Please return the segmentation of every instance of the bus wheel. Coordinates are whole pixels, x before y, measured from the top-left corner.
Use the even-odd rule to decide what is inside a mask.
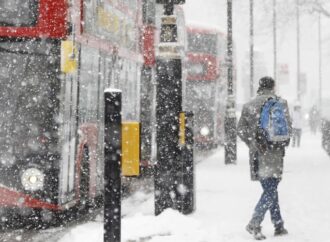
[[[42,210],[41,210],[39,214],[40,218],[41,225],[40,228],[43,229],[47,229],[52,226],[58,226],[60,224],[59,217],[58,213],[48,210],[44,209]]]
[[[90,179],[89,160],[89,152],[88,147],[85,146],[83,152],[83,157],[81,162],[80,171],[80,200],[79,204],[80,204],[79,208],[80,210],[84,210],[87,208],[89,197],[89,183]]]

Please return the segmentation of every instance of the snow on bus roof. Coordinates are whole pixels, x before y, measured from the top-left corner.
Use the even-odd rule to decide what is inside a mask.
[[[217,26],[210,24],[203,24],[195,22],[188,22],[186,25],[186,27],[188,31],[195,30],[199,32],[212,32],[217,33],[221,35],[225,35],[224,31]]]
[[[119,89],[111,88],[107,88],[103,91],[106,93],[107,92],[123,92]]]

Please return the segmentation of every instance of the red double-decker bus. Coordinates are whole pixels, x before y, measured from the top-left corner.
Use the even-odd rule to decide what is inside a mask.
[[[224,35],[219,31],[214,29],[194,26],[188,26],[187,29],[187,72],[185,94],[186,106],[193,109],[195,120],[195,142],[197,148],[206,149],[217,146],[221,142],[223,134],[223,117],[226,93],[225,74],[224,70],[226,41]]]
[[[75,206],[84,207],[102,195],[103,179],[103,131],[104,127],[103,112],[103,90],[108,87],[120,88],[123,92],[122,109],[123,120],[139,121],[140,108],[139,101],[140,70],[143,63],[143,57],[140,44],[140,31],[142,23],[141,4],[139,0],[124,1],[98,0],[34,0],[20,1],[15,0],[0,2],[0,144],[0,213],[3,221],[10,220],[12,212],[19,215],[32,216],[40,215],[43,221],[51,220],[57,213]]]

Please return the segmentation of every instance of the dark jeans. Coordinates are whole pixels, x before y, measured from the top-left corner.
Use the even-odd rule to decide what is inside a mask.
[[[281,216],[278,198],[277,186],[278,186],[280,180],[276,178],[265,178],[267,179],[260,180],[263,190],[262,196],[261,197],[255,208],[253,216],[250,222],[250,224],[256,227],[260,226],[262,222],[267,211],[268,210],[270,211],[271,219],[271,220],[275,227],[279,227],[283,226],[283,221]]]
[[[296,144],[298,148],[300,146],[300,142],[301,138],[302,129],[299,129],[293,128],[292,132],[293,130],[292,145],[294,148]]]

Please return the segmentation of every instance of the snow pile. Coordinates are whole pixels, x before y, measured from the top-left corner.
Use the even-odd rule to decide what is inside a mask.
[[[169,241],[169,239],[172,241],[193,241],[199,237],[199,242],[200,241],[207,236],[207,232],[200,222],[195,218],[189,216],[185,216],[176,211],[168,209],[160,215],[156,217],[152,215],[145,216],[141,214],[137,214],[133,217],[129,218],[123,220],[123,228],[134,228],[128,234],[123,231],[123,241],[138,241],[143,239],[153,241]],[[192,234],[191,231],[196,231]]]
[[[59,242],[74,242],[78,241],[83,242],[103,242],[103,224],[99,222],[91,222],[80,226],[78,226],[71,231],[62,238]]]

